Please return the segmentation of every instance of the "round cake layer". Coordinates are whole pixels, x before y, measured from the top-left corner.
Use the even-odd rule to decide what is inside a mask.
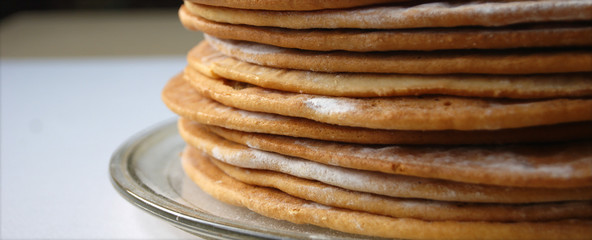
[[[190,13],[214,22],[245,25],[275,27],[293,29],[335,29],[339,28],[358,29],[384,29],[425,28],[471,26],[502,26],[522,23],[568,21],[581,21],[592,20],[592,1],[572,0],[540,0],[536,1],[439,1],[434,2],[416,1],[403,2],[386,5],[378,5],[354,8],[317,11],[282,11],[250,10],[228,7],[218,7],[193,3],[185,0],[185,5]]]
[[[576,218],[592,218],[592,205],[590,201],[526,204],[493,204],[448,202],[413,199],[394,198],[354,191],[347,190],[322,183],[272,171],[241,168],[210,158],[210,161],[228,175],[240,181],[251,185],[274,188],[293,196],[325,205],[399,218],[410,218],[437,221],[543,221]]]
[[[410,130],[493,130],[557,124],[562,123],[588,121],[592,121],[592,99],[584,98],[568,98],[537,100],[518,100],[471,98],[448,96],[432,96],[376,98],[358,98],[336,97],[292,93],[267,89],[230,80],[210,78],[188,67],[185,72],[185,79],[201,94],[225,105],[249,111],[262,112],[309,119],[325,123],[345,126],[377,129]]]
[[[297,198],[273,189],[253,186],[240,182],[225,174],[216,167],[207,161],[207,157],[195,151],[188,150],[183,153],[183,167],[190,178],[206,192],[218,199],[233,205],[243,206],[263,215],[274,218],[301,224],[306,223],[341,231],[363,235],[393,238],[418,239],[517,239],[585,239],[592,234],[592,223],[588,220],[572,220],[529,222],[495,222],[473,221],[428,221],[410,218],[396,218],[339,208],[334,208]]]
[[[219,38],[257,42],[281,47],[320,51],[327,51],[342,50],[358,52],[414,50],[477,49],[495,49],[537,47],[586,46],[592,46],[592,27],[587,23],[577,23],[561,24],[557,27],[547,25],[537,26],[482,28],[418,29],[400,30],[368,30],[346,29],[324,30],[298,30],[217,23],[190,14],[183,6],[178,12],[182,23],[188,29],[200,31]]]
[[[350,73],[328,73],[267,67],[241,61],[222,54],[211,47],[207,42],[203,41],[191,50],[187,56],[189,67],[209,77],[216,78],[220,77],[237,81],[244,82],[266,88],[290,92],[329,96],[360,97],[413,96],[431,94],[494,98],[526,98],[578,97],[592,96],[592,74],[586,73],[542,74],[534,75],[470,75],[464,74],[430,75]]]
[[[294,69],[323,72],[357,72],[380,73],[423,74],[443,74],[462,73],[485,74],[524,74],[582,72],[592,72],[592,49],[534,49],[480,50],[433,51],[429,52],[417,51],[374,52],[366,53],[337,51],[329,52],[308,51],[284,48],[251,42],[220,39],[205,34],[206,40],[218,51],[228,56],[234,57],[243,61],[261,65],[279,68]]]
[[[393,2],[407,1],[409,0],[259,0],[255,1],[249,0],[188,0],[192,2],[206,5],[233,8],[270,10],[281,11],[304,11],[326,9],[347,8]]]
[[[181,135],[188,143],[216,159],[235,166],[280,172],[294,176],[319,181],[331,185],[350,190],[371,193],[393,197],[428,199],[444,201],[496,203],[521,203],[592,200],[592,187],[570,188],[535,188],[511,187],[465,183],[434,179],[399,175],[351,169],[323,164],[307,160],[249,148],[245,146],[231,142],[213,134],[192,135],[182,131]]]
[[[184,117],[204,124],[219,126],[242,131],[274,134],[323,140],[369,144],[438,144],[442,145],[467,144],[492,144],[530,142],[542,142],[561,141],[581,139],[589,139],[592,134],[592,122],[584,122],[525,128],[494,130],[470,131],[456,131],[452,130],[436,131],[415,131],[385,130],[349,127],[326,124],[301,118],[296,118],[264,113],[252,112],[229,107],[202,96],[188,83],[179,75],[170,80],[164,88],[162,94],[162,100],[172,111]]]
[[[204,125],[181,118],[179,125],[180,132],[195,136],[211,133],[204,132],[203,128],[228,140],[257,149],[305,159],[325,164],[349,168],[404,175],[451,180],[461,182],[510,186],[555,188],[556,187],[577,187],[592,186],[592,142],[588,141],[544,144],[493,145],[481,146],[413,146],[400,145],[380,146],[340,143],[257,133],[244,132],[213,126]]]

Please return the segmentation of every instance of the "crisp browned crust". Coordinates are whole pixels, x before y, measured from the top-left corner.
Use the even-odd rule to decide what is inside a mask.
[[[307,51],[283,48],[250,42],[220,39],[207,35],[205,36],[211,46],[226,55],[248,62],[271,67],[326,72],[357,72],[380,73],[429,74],[471,73],[480,74],[525,74],[579,72],[592,72],[592,51],[588,49],[556,49],[538,50],[513,49],[509,50],[481,51],[443,51],[421,52],[410,51],[361,53],[340,51],[328,52]]]
[[[289,136],[334,141],[370,144],[442,144],[446,145],[459,144],[477,144],[560,141],[579,139],[589,139],[592,134],[592,124],[588,122],[525,128],[490,131],[405,131],[356,128],[325,124],[301,118],[294,118],[270,114],[251,112],[228,107],[202,96],[178,75],[169,81],[164,88],[162,94],[162,100],[172,111],[184,117],[204,124],[219,126],[242,131],[285,135]]]
[[[588,239],[592,234],[592,223],[588,220],[570,220],[535,222],[507,222],[459,221],[427,221],[410,218],[395,218],[346,209],[329,207],[294,197],[276,190],[249,185],[238,181],[230,177],[208,162],[206,157],[197,152],[187,148],[183,155],[183,166],[188,176],[207,193],[222,201],[239,206],[243,206],[263,215],[296,223],[306,223],[350,233],[392,238],[419,239]]]

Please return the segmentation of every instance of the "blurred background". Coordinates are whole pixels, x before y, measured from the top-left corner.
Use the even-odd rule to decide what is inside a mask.
[[[32,0],[28,1],[10,0],[4,0],[1,4],[1,16],[2,18],[16,12],[30,10],[70,10],[93,9],[115,9],[138,8],[168,8],[173,9],[177,7],[180,1],[145,0],[76,0]]]
[[[0,5],[0,31],[1,57],[26,57],[83,56],[108,56],[182,54],[199,39],[199,35],[185,30],[181,25],[176,16],[176,11],[183,1],[175,0],[31,0],[26,1],[16,0],[1,0]]]
[[[112,186],[108,169],[110,159],[115,150],[135,134],[164,121],[174,122],[175,116],[159,99],[162,88],[171,77],[182,71],[186,63],[185,53],[202,39],[201,33],[186,31],[178,21],[177,10],[182,1],[157,0],[0,0],[0,239],[192,239],[193,237],[131,204],[121,197]]]

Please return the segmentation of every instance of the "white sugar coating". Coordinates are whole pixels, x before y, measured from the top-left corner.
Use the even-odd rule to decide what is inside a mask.
[[[411,198],[418,198],[449,201],[465,201],[483,202],[500,201],[515,202],[530,201],[523,196],[538,197],[547,201],[556,201],[563,198],[563,194],[554,196],[542,189],[534,189],[463,183],[450,181],[382,173],[369,171],[351,169],[323,164],[295,157],[285,156],[280,154],[242,147],[228,146],[224,144],[210,147],[210,155],[222,161],[239,167],[274,171],[306,179],[314,180],[345,189],[394,197]],[[449,161],[448,157],[443,160]],[[583,161],[590,161],[589,158]]]
[[[584,20],[590,17],[591,13],[586,13],[586,11],[572,11],[571,15],[563,16],[556,16],[550,19],[548,16],[541,14],[535,14],[538,12],[553,10],[557,10],[561,8],[565,8],[574,10],[577,9],[581,9],[592,5],[592,1],[583,1],[579,0],[573,1],[567,1],[553,0],[551,1],[516,2],[504,3],[481,3],[477,2],[464,6],[458,7],[460,11],[472,11],[481,16],[488,17],[497,15],[521,12],[531,14],[524,14],[527,16],[529,21],[569,20],[574,19]],[[515,23],[519,21],[506,23],[506,24]]]
[[[306,208],[323,209],[328,210],[333,208],[329,206],[328,206],[313,202],[308,203],[301,205]]]
[[[267,26],[294,29],[326,28],[331,29],[341,28],[350,29],[387,29],[439,27],[472,26],[476,25],[487,26],[497,26],[531,22],[569,21],[588,20],[592,19],[592,14],[589,10],[592,6],[592,2],[588,0],[533,0],[511,1],[490,1],[475,0],[471,1],[443,1],[426,3],[415,5],[407,3],[392,3],[387,5],[359,7],[355,8],[305,12],[297,11],[265,11],[263,19],[255,14],[262,14],[257,11],[247,14],[241,12],[242,18],[236,19],[236,10],[216,10],[222,13],[208,16],[212,21],[259,26]],[[190,10],[198,15],[200,10]],[[277,21],[269,21],[270,18]]]
[[[253,141],[248,140],[244,143],[250,148],[260,148],[259,144],[253,142]]]
[[[222,153],[220,148],[218,147],[213,147],[211,151],[212,157],[216,158],[217,159],[225,159],[225,155]]]
[[[592,1],[572,0],[548,0],[543,1],[501,2],[495,2],[485,3],[481,1],[452,3],[438,2],[421,4],[414,6],[393,6],[371,7],[357,9],[348,11],[348,14],[343,14],[339,11],[332,12],[328,11],[325,15],[316,16],[311,18],[311,24],[317,27],[336,28],[344,28],[343,23],[352,23],[349,27],[382,28],[428,27],[432,25],[413,24],[410,20],[417,19],[422,19],[425,24],[430,21],[440,24],[437,20],[449,16],[479,15],[479,18],[473,19],[474,23],[466,23],[469,25],[477,25],[494,26],[505,25],[523,22],[544,21],[577,20],[590,20],[592,13],[584,11],[572,11],[572,14],[564,15],[559,14],[550,16],[547,14],[536,14],[542,12],[581,9],[592,6]],[[489,20],[491,18],[503,15],[518,15],[523,12],[520,17],[515,17],[510,19],[506,19],[502,22]],[[323,23],[315,23],[314,20],[324,19]]]
[[[352,103],[346,100],[342,99],[331,98],[325,97],[315,97],[304,100],[304,104],[318,113],[323,114],[328,114],[326,115],[344,113],[354,111],[356,110],[356,106]]]
[[[544,165],[535,167],[527,165],[516,164],[512,161],[507,161],[505,162],[501,161],[499,162],[486,165],[491,168],[498,169],[502,169],[506,171],[515,172],[536,172],[548,174],[550,177],[557,178],[561,178],[568,179],[574,175],[575,169],[570,165],[558,165],[560,164],[552,165]]]
[[[317,83],[324,79],[323,78],[318,76],[323,74],[324,73],[319,73],[311,71],[303,71],[304,75],[304,79],[308,81],[313,81],[311,82]]]
[[[376,174],[350,170],[337,167],[329,166],[296,158],[288,157],[277,154],[252,149],[248,151],[240,151],[252,156],[249,166],[244,166],[246,167],[257,168],[281,172],[302,178],[318,180],[332,185],[345,186],[358,190],[364,190],[373,179]],[[382,186],[375,189],[379,191],[384,191],[386,187]]]
[[[351,146],[339,147],[339,144],[328,145],[340,149],[336,151],[331,151],[331,158],[328,163],[334,165],[339,165],[339,158],[350,157],[361,159],[373,159],[401,164],[410,163],[417,165],[423,165],[431,167],[448,168],[478,168],[484,171],[499,172],[499,171],[510,172],[514,172],[517,174],[545,174],[549,177],[560,179],[560,178],[567,179],[575,176],[576,169],[573,168],[575,162],[587,163],[592,162],[592,156],[584,156],[557,163],[539,164],[533,165],[528,157],[512,151],[503,149],[493,150],[465,147],[449,149],[427,148],[411,150],[414,153],[409,153],[410,147],[392,146],[377,148]],[[304,140],[297,140],[292,143],[308,148],[307,151],[322,154],[327,150]]]
[[[327,73],[311,71],[299,71],[303,74],[297,76],[299,77],[301,76],[307,81],[313,82],[316,84],[325,87],[337,88],[340,87],[343,81],[347,81],[352,82],[353,78],[355,81],[355,77],[352,77],[352,74],[332,73]],[[297,72],[299,70],[292,70],[293,72]]]
[[[204,38],[210,43],[210,45],[219,51],[221,51],[221,48],[226,49],[230,51],[237,51],[248,54],[252,55],[271,54],[279,53],[285,51],[282,48],[264,44],[259,44],[247,42],[230,40],[224,39],[220,39],[210,35],[204,33]]]
[[[247,118],[253,118],[257,119],[275,121],[279,120],[283,120],[286,118],[285,117],[278,115],[266,113],[254,112],[237,109],[235,111],[239,113],[242,117]]]
[[[363,227],[359,222],[357,218],[353,218],[349,221],[353,221],[354,224],[356,228],[357,229],[361,231],[364,231],[364,228]]]
[[[433,186],[437,180],[425,179],[420,179],[411,177],[348,169],[326,165],[297,158],[284,156],[279,154],[252,149],[244,150],[232,150],[229,152],[214,151],[216,147],[212,151],[212,155],[216,158],[229,164],[241,167],[268,170],[279,172],[302,178],[320,181],[330,185],[363,192],[367,192],[396,197],[415,196],[426,197],[430,196],[426,191],[421,189],[424,186]],[[480,193],[481,186],[476,185],[467,192],[464,187],[457,189],[454,187],[439,187],[439,197],[446,199],[456,199],[458,190],[462,191],[466,194],[474,196],[488,198]]]
[[[218,51],[226,55],[233,55],[237,54],[241,55],[241,60],[260,65],[264,64],[258,59],[259,55],[266,55],[279,53],[284,51],[284,49],[277,47],[263,44],[259,44],[247,42],[241,42],[232,40],[220,39],[209,35],[204,33],[204,37],[210,44],[214,48]]]

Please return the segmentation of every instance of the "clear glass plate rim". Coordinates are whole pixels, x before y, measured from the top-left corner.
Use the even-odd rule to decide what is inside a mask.
[[[206,238],[215,239],[248,239],[252,238],[279,239],[300,239],[304,236],[298,236],[256,228],[251,228],[248,226],[238,225],[229,220],[193,209],[159,194],[143,183],[135,174],[132,161],[135,150],[145,142],[148,137],[159,134],[165,129],[171,127],[176,127],[177,119],[169,119],[147,128],[134,135],[124,142],[113,154],[109,166],[109,170],[112,184],[121,196],[131,203],[144,210],[154,215],[171,223],[179,228]]]

